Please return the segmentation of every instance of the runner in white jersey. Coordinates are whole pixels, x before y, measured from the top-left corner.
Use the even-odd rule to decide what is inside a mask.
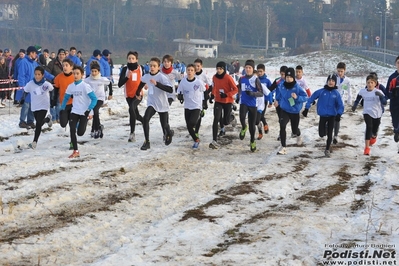
[[[182,79],[182,75],[180,72],[173,68],[173,57],[170,55],[164,55],[162,59],[161,73],[165,74],[168,77],[173,89],[172,92],[171,92],[167,94],[168,98],[169,105],[171,105],[174,100],[175,102],[176,97],[175,88],[175,83],[180,81]]]
[[[383,106],[386,106],[387,100],[383,92],[376,88],[378,80],[375,75],[368,75],[366,79],[367,87],[360,89],[356,99],[352,107],[352,111],[355,111],[357,106],[362,98],[364,100],[363,111],[363,115],[366,126],[365,137],[365,144],[364,155],[370,155],[370,147],[376,143],[379,126],[381,122],[381,118],[383,113]]]
[[[50,113],[46,116],[47,113],[50,107],[50,93],[54,88],[51,83],[50,83],[44,79],[44,68],[41,66],[37,66],[34,71],[34,79],[27,83],[24,88],[24,93],[30,93],[31,97],[31,110],[33,114],[36,121],[36,125],[34,137],[33,142],[28,145],[28,148],[35,149],[41,132],[42,127],[46,122],[50,128],[52,125],[52,118]]]
[[[160,121],[165,138],[165,145],[168,145],[172,142],[173,132],[170,128],[168,118],[169,105],[168,98],[168,93],[173,93],[173,86],[170,82],[169,78],[160,72],[160,59],[155,57],[150,59],[150,73],[144,75],[141,79],[142,83],[146,83],[147,95],[147,108],[143,117],[143,129],[145,137],[145,140],[140,150],[145,150],[150,149],[149,130],[149,122],[152,116],[157,112],[159,113]]]
[[[202,80],[201,80],[195,76],[195,68],[193,64],[189,64],[186,68],[187,75],[180,83],[177,90],[178,98],[181,103],[185,102],[184,103],[185,112],[184,113],[187,129],[194,142],[192,147],[197,150],[200,140],[198,135],[198,131],[196,128],[197,123],[200,119],[200,113],[202,109],[203,100],[203,96],[205,91],[205,85]]]
[[[73,158],[80,157],[80,154],[78,150],[77,139],[76,132],[78,136],[82,136],[85,132],[88,120],[88,119],[92,118],[93,113],[93,109],[97,103],[97,98],[90,85],[84,82],[83,79],[84,69],[80,66],[75,65],[73,68],[74,82],[68,86],[61,106],[61,110],[64,111],[67,103],[70,97],[73,96],[73,99],[71,113],[69,118],[70,134],[71,140],[73,147],[74,151],[68,158]]]
[[[106,92],[105,94],[104,86],[109,84],[109,79],[101,76],[100,70],[100,66],[96,60],[92,60],[90,67],[91,73],[89,77],[85,79],[85,82],[90,85],[94,92],[97,98],[97,103],[93,110],[93,121],[91,131],[91,137],[94,137],[96,139],[103,137],[103,131],[104,127],[100,124],[99,110],[105,101],[106,97]]]

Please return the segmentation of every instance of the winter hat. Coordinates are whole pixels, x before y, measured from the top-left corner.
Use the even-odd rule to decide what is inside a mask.
[[[254,69],[255,69],[255,64],[254,60],[250,59],[248,60],[246,60],[245,65],[245,66],[249,65],[250,66]]]
[[[101,51],[97,49],[93,51],[93,56],[96,57],[100,55],[101,55]]]
[[[25,49],[20,49],[19,52],[20,54],[21,52],[25,54],[26,53]]]
[[[44,49],[43,52],[49,53],[49,50],[48,49]]]
[[[222,61],[221,61],[216,64],[216,68],[220,67],[221,68],[225,71],[226,71],[226,63]]]
[[[295,81],[295,72],[294,68],[290,67],[289,69],[288,67],[285,71],[285,77],[289,76],[293,78]]]
[[[337,76],[335,74],[331,74],[327,77],[326,84],[327,84],[329,80],[331,80],[332,79],[335,83],[336,86],[337,82]]]
[[[112,54],[108,49],[104,49],[102,53],[102,55],[107,56],[110,54]]]
[[[40,52],[42,47],[38,45],[36,45],[34,46],[38,53],[39,52]]]
[[[27,52],[28,56],[31,52],[36,52],[37,53],[38,52],[36,48],[34,46],[30,46],[27,48]]]
[[[4,51],[4,53],[8,53],[9,52],[9,48],[5,48]]]
[[[64,53],[65,55],[65,49],[61,48],[58,50],[57,56],[58,55],[61,53]]]

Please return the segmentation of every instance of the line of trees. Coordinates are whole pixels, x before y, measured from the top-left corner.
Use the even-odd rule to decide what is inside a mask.
[[[177,45],[171,41],[176,38],[184,38],[187,34],[192,38],[209,38],[223,41],[225,49],[232,49],[241,45],[265,46],[266,38],[266,11],[269,7],[269,41],[280,41],[284,36],[287,40],[287,46],[294,48],[302,45],[321,43],[322,22],[345,22],[362,23],[364,30],[364,35],[369,34],[373,36],[379,35],[381,23],[381,11],[385,11],[385,0],[335,0],[333,5],[325,5],[322,0],[295,0],[287,1],[265,0],[216,0],[200,0],[189,5],[187,9],[178,8],[177,0],[14,0],[0,0],[0,4],[18,4],[18,17],[6,27],[1,27],[2,41],[21,47],[36,44],[54,49],[61,47],[77,46],[81,49],[91,50],[95,47],[106,47],[113,50],[122,50],[135,49],[148,54],[160,54],[177,50]],[[392,39],[392,22],[399,11],[399,4],[393,4],[387,23],[387,39]]]

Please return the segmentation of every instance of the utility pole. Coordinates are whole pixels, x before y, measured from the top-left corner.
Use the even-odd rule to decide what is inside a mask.
[[[113,10],[113,25],[112,34],[114,37],[115,33],[115,3],[114,1]]]
[[[265,56],[267,56],[268,52],[269,36],[269,8],[267,5],[266,12],[266,37],[265,52]]]
[[[225,13],[225,39],[224,37],[225,41],[224,39],[225,44],[227,44],[227,10]]]
[[[387,11],[384,11],[385,18],[384,25],[384,57],[383,55],[384,61],[384,66],[386,62],[386,40],[387,42],[386,33],[386,25],[387,15]]]

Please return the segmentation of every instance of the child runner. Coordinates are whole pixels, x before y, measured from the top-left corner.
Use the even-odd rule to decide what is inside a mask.
[[[280,83],[285,81],[285,72],[288,67],[284,65],[280,67],[280,77],[276,78],[272,84],[269,89],[271,93],[269,95],[269,103],[268,108],[270,108],[273,106],[276,90],[276,89]],[[278,107],[275,107],[277,116],[278,116],[278,120],[280,120],[280,116],[281,110],[280,106],[276,106]],[[280,134],[277,139],[279,142],[280,140]]]
[[[385,96],[383,92],[376,88],[377,84],[377,78],[373,75],[368,75],[366,79],[367,84],[367,88],[362,88],[359,92],[353,106],[352,107],[352,111],[355,111],[357,106],[363,97],[364,103],[363,115],[366,125],[365,140],[365,144],[364,155],[370,155],[370,147],[376,142],[379,126],[381,121],[381,117],[383,113],[382,106],[386,105],[387,101]]]
[[[320,116],[319,121],[319,125],[318,129],[320,138],[327,135],[327,140],[325,152],[325,157],[330,157],[330,146],[332,142],[332,138],[334,125],[335,121],[339,121],[342,114],[344,110],[344,107],[341,96],[337,90],[336,84],[337,82],[337,76],[333,74],[327,77],[326,85],[322,88],[314,92],[308,100],[306,104],[305,109],[302,113],[304,117],[307,117],[308,111],[312,105],[312,103],[318,99],[317,108],[317,114]]]
[[[260,122],[264,123],[263,124],[263,129],[265,134],[267,134],[269,130],[265,115],[268,104],[269,97],[268,94],[270,93],[269,89],[272,85],[265,72],[265,65],[263,64],[258,64],[257,67],[257,74],[260,81],[262,85],[264,93],[263,100],[263,104],[258,100],[260,104],[258,107],[257,123],[258,129],[259,134],[257,139],[259,140],[263,138],[262,129],[262,125]],[[268,93],[265,94],[265,86],[266,88]],[[263,110],[262,110],[258,108],[263,107]],[[258,112],[261,111],[261,113]]]
[[[34,138],[33,142],[28,145],[30,149],[35,149],[41,132],[42,127],[46,122],[50,128],[52,125],[52,118],[50,113],[46,116],[47,112],[49,111],[50,105],[50,92],[54,89],[51,83],[50,83],[44,79],[44,68],[41,66],[37,66],[34,71],[34,79],[26,84],[24,88],[24,93],[31,93],[31,109],[35,118],[36,122],[36,126],[35,131]]]
[[[80,154],[78,150],[77,139],[76,132],[78,136],[82,136],[85,132],[87,124],[88,119],[92,118],[93,110],[97,103],[97,99],[95,94],[92,89],[88,84],[83,81],[84,69],[80,66],[74,66],[73,68],[74,82],[68,86],[61,106],[61,110],[65,110],[68,101],[73,95],[72,109],[70,115],[69,123],[70,129],[70,136],[74,151],[68,158],[73,158],[80,157]]]
[[[299,125],[300,119],[299,113],[303,107],[303,103],[307,101],[307,95],[304,89],[297,84],[295,80],[295,70],[292,68],[287,68],[285,74],[285,81],[282,83],[280,83],[276,90],[276,95],[274,105],[281,107],[280,116],[279,123],[280,121],[280,132],[281,148],[277,154],[282,155],[287,154],[286,145],[286,127],[289,121],[291,123],[291,127],[292,131],[297,138],[297,145],[302,145],[302,139],[300,135]]]
[[[309,98],[312,95],[311,91],[304,77],[303,76],[303,67],[301,65],[297,65],[295,71],[296,74],[295,75],[296,82],[305,90]]]
[[[197,128],[200,117],[200,113],[202,109],[203,103],[203,97],[205,90],[205,85],[202,80],[196,77],[195,67],[194,64],[188,64],[186,68],[187,76],[180,83],[178,87],[177,92],[178,99],[182,104],[184,101],[184,106],[185,110],[184,113],[187,129],[194,142],[192,148],[196,150],[199,146],[200,141]]]
[[[96,139],[103,138],[103,131],[104,127],[100,124],[99,109],[103,104],[105,100],[106,95],[105,94],[104,86],[109,84],[109,79],[101,76],[100,69],[100,65],[95,60],[90,63],[91,75],[85,79],[85,82],[90,85],[94,92],[97,98],[97,103],[93,110],[93,114],[92,133],[94,133],[90,136]]]
[[[399,142],[399,78],[398,80],[399,74],[399,55],[395,60],[396,69],[394,73],[391,74],[387,82],[387,84],[386,89],[388,93],[388,97],[390,100],[390,107],[389,105],[394,134],[394,140],[395,142]]]
[[[160,62],[159,58],[153,57],[150,61],[150,74],[145,74],[142,78],[142,82],[146,84],[148,89],[147,102],[147,108],[144,115],[143,120],[143,128],[144,132],[145,140],[140,150],[145,150],[150,149],[149,130],[149,122],[153,115],[158,112],[163,132],[165,136],[165,145],[169,145],[172,141],[173,134],[168,122],[168,113],[169,109],[168,94],[173,93],[173,86],[170,82],[169,78],[160,72]]]
[[[256,97],[263,97],[263,91],[261,83],[258,77],[254,73],[255,64],[254,60],[250,59],[245,62],[245,76],[242,76],[239,80],[238,89],[239,91],[237,95],[240,101],[240,107],[239,111],[242,128],[240,132],[239,137],[242,141],[245,137],[245,134],[249,127],[250,135],[250,149],[253,153],[256,149],[255,136],[256,126],[257,108]],[[246,125],[246,116],[248,112],[248,125]]]
[[[337,85],[338,91],[340,94],[343,102],[345,103],[344,96],[344,94],[347,94],[347,102],[346,100],[347,105],[351,106],[352,104],[351,86],[349,78],[345,76],[346,68],[346,64],[340,61],[337,65]],[[340,127],[340,121],[336,121],[334,127],[334,136],[333,143],[336,144],[338,143],[338,135]]]
[[[67,58],[63,60],[62,64],[63,72],[57,75],[54,80],[54,99],[58,100],[62,103],[68,86],[72,83],[74,82],[74,76],[72,72],[73,66],[74,66],[72,60]],[[69,99],[63,112],[60,112],[60,123],[61,127],[65,128],[69,120],[69,115],[71,111],[72,107],[72,99],[73,98]]]
[[[202,117],[205,115],[205,111],[208,107],[207,102],[209,99],[209,94],[212,90],[212,82],[205,73],[202,68],[203,64],[203,61],[198,58],[194,60],[195,74],[196,78],[200,79],[205,85],[206,90],[204,93],[203,102],[203,106],[200,114],[200,118],[198,120],[196,127],[196,133],[198,134],[199,129],[201,124]]]
[[[162,59],[162,63],[161,72],[169,78],[169,83],[172,85],[173,91],[167,94],[168,98],[169,105],[171,105],[173,101],[174,101],[176,97],[175,92],[175,82],[181,80],[182,76],[180,72],[173,68],[173,63],[174,59],[173,56],[169,55],[164,55]]]
[[[122,68],[119,79],[118,83],[118,87],[124,87],[124,91],[127,103],[129,107],[129,112],[130,120],[129,118],[130,132],[128,142],[136,142],[135,133],[135,125],[137,120],[143,123],[143,119],[138,110],[138,106],[142,100],[142,96],[143,94],[142,89],[145,84],[141,82],[141,78],[144,74],[143,68],[138,64],[138,53],[135,51],[129,51],[127,55],[127,65]]]
[[[209,102],[213,104],[213,99],[215,100],[214,109],[214,116],[212,128],[213,141],[208,146],[213,149],[217,149],[221,146],[217,142],[218,126],[220,122],[221,127],[221,131],[224,136],[224,126],[229,124],[231,120],[232,110],[232,105],[234,102],[234,95],[236,95],[238,91],[237,86],[232,76],[228,75],[226,72],[226,62],[218,62],[216,65],[216,73],[213,77],[213,86],[212,91]]]

